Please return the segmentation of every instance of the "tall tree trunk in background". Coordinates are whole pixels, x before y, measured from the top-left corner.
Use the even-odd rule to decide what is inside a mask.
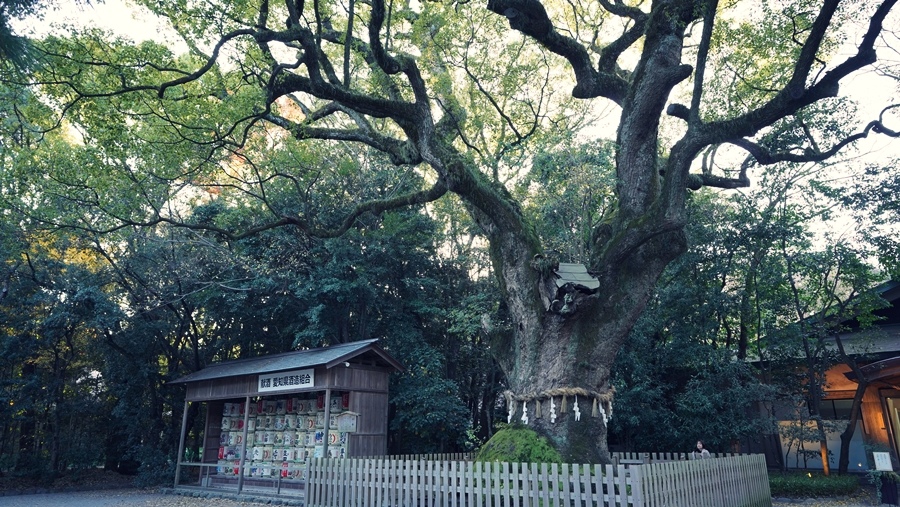
[[[807,389],[807,406],[811,420],[815,421],[816,429],[816,433],[819,441],[820,457],[822,461],[823,472],[826,476],[830,474],[830,465],[828,457],[828,453],[827,438],[821,411],[822,385],[822,375],[811,350],[808,345],[808,336],[802,336],[806,357]]]
[[[21,467],[23,464],[22,456],[30,457],[37,456],[37,447],[38,443],[37,436],[37,425],[38,415],[34,407],[34,400],[31,400],[28,407],[24,410],[20,419],[18,439],[18,448],[14,454],[17,458],[18,463],[16,467]],[[35,375],[37,370],[35,364],[30,361],[26,361],[22,366],[22,378],[28,380]],[[27,466],[33,464],[26,461]]]
[[[839,353],[844,363],[848,365],[856,377],[857,386],[851,406],[850,417],[847,426],[840,436],[841,440],[839,463],[839,474],[846,474],[849,469],[849,458],[851,441],[856,429],[860,418],[862,402],[869,384],[868,380],[857,361],[846,353],[840,333],[835,333],[835,340]]]
[[[851,407],[851,412],[849,420],[845,429],[840,435],[841,441],[838,473],[842,475],[847,473],[849,469],[849,458],[851,441],[857,427],[859,420],[861,403],[866,390],[868,386],[868,383],[864,376],[857,373],[857,381],[858,383]]]

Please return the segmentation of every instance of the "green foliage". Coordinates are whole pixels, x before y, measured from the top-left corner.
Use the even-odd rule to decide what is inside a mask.
[[[895,279],[900,278],[900,243],[897,239],[896,224],[900,222],[900,176],[895,169],[900,161],[893,159],[866,168],[863,174],[856,178],[851,188],[845,189],[828,187],[828,191],[836,196],[848,211],[852,212],[863,231],[864,238],[875,246],[878,257],[887,274]]]
[[[770,472],[769,477],[770,488],[772,496],[828,498],[851,495],[859,490],[859,478],[853,475],[841,475],[833,474],[826,476],[819,473],[798,472],[784,473],[774,473]]]
[[[175,474],[175,463],[170,454],[164,451],[143,446],[134,456],[141,464],[134,482],[137,487],[141,487],[158,486],[164,484],[169,484],[174,480]]]
[[[611,441],[618,443],[630,451],[689,452],[700,438],[712,452],[730,452],[733,443],[773,431],[771,420],[749,408],[773,399],[773,389],[760,382],[749,365],[735,361],[710,347],[676,341],[664,344],[650,342],[650,338],[635,334],[631,343],[622,350],[616,364],[615,384],[617,389],[613,417],[610,422]]]
[[[704,114],[711,119],[731,116],[749,106],[757,107],[773,96],[791,78],[794,62],[802,46],[793,42],[797,33],[808,31],[814,20],[812,2],[803,1],[786,3],[768,0],[762,2],[751,12],[737,4],[721,8],[712,36],[711,60],[706,70],[711,85],[704,88]],[[820,49],[822,60],[828,59],[843,41],[843,33],[830,33]],[[849,18],[855,15],[852,8],[843,7],[837,13],[838,22],[850,22]]]
[[[539,224],[538,228],[545,250],[556,254],[562,262],[590,262],[589,256],[592,246],[592,234],[596,226],[612,214],[614,207],[614,189],[613,148],[611,143],[596,142],[573,145],[572,141],[563,140],[559,145],[539,152],[535,155],[532,167],[517,188],[516,192],[534,223]]]
[[[15,34],[10,25],[11,19],[22,18],[28,15],[32,15],[39,11],[45,4],[40,0],[3,0],[0,4],[0,63],[10,62],[18,68],[25,69],[31,64],[29,52],[30,46],[27,38]]]
[[[733,442],[763,434],[771,434],[774,430],[773,423],[768,417],[754,412],[752,408],[774,400],[774,388],[761,382],[752,366],[742,362],[720,360],[709,364],[688,381],[683,392],[678,394],[675,402],[678,423],[681,427],[678,433],[686,438],[685,444],[689,444],[691,440],[703,440],[706,448],[716,452],[728,452]],[[696,438],[689,438],[692,429]],[[687,450],[691,446],[685,445],[682,449]]]
[[[420,350],[416,356],[402,354],[410,368],[391,384],[391,402],[395,409],[394,415],[390,423],[392,438],[392,451],[399,453],[437,453],[455,450],[466,450],[466,439],[472,422],[468,420],[468,411],[462,403],[458,386],[453,380],[445,378],[440,373],[442,369],[440,364],[435,364],[435,358],[427,359],[423,355],[434,355],[434,351]]]
[[[748,326],[751,319],[740,316],[744,307],[741,281],[752,266],[743,263],[760,237],[773,234],[767,224],[735,218],[741,209],[711,195],[701,193],[693,196],[690,209],[691,222],[688,229],[691,245],[689,251],[670,265],[659,285],[656,296],[635,326],[628,341],[617,356],[614,377],[617,394],[610,426],[610,439],[628,450],[649,451],[688,452],[698,439],[702,439],[711,451],[727,452],[735,441],[750,438],[771,429],[771,422],[746,408],[773,398],[771,390],[762,385],[748,364],[734,360],[733,351],[740,345],[736,339],[742,326]],[[735,280],[733,288],[722,280]],[[744,333],[755,335],[750,327]]]
[[[479,461],[494,462],[533,463],[562,463],[562,457],[549,443],[546,438],[540,436],[532,429],[518,425],[512,425],[501,428],[489,441],[484,444],[477,454],[475,459]]]
[[[767,193],[750,193],[725,199],[703,192],[692,195],[688,231],[691,244],[689,251],[669,266],[653,299],[618,356],[614,376],[617,393],[610,437],[629,450],[687,451],[697,439],[703,439],[711,451],[728,450],[731,444],[774,432],[772,421],[746,407],[769,406],[778,398],[790,405],[804,406],[820,389],[807,390],[808,380],[797,375],[797,356],[802,356],[803,340],[810,340],[811,366],[821,372],[840,358],[820,344],[852,317],[859,322],[872,322],[871,312],[879,307],[877,295],[865,291],[874,285],[873,269],[862,261],[866,253],[837,242],[814,249],[807,224],[826,210],[829,200],[811,198],[817,193],[810,189],[804,198],[791,198],[790,193],[811,175],[795,168],[776,167],[766,172]],[[733,361],[735,352],[738,358],[762,356],[770,360],[763,365],[770,386],[759,383],[760,372],[743,361]],[[798,432],[790,442],[819,438]]]
[[[869,470],[866,475],[870,483],[874,486],[876,491],[877,502],[880,506],[882,502],[882,488],[886,483],[896,488],[900,487],[900,475],[892,471]]]

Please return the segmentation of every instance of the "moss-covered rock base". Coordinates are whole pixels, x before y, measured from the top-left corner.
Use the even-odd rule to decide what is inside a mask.
[[[562,463],[561,455],[550,445],[546,438],[542,437],[532,430],[522,426],[509,426],[498,431],[479,451],[476,456],[476,461],[536,463]]]

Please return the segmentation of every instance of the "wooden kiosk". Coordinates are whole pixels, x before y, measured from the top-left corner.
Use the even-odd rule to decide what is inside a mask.
[[[184,467],[196,467],[188,487],[235,489],[239,495],[247,486],[262,492],[300,492],[303,488],[307,464],[310,459],[384,455],[387,448],[388,390],[390,373],[404,369],[373,339],[325,347],[213,364],[172,382],[186,385],[186,394],[174,488],[178,488]],[[202,457],[197,461],[185,458],[187,414],[191,402],[206,404],[206,418],[202,440]]]

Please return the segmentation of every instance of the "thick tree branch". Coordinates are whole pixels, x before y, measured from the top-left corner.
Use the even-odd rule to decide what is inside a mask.
[[[600,56],[597,67],[599,72],[611,75],[621,75],[626,73],[618,67],[618,60],[622,53],[638,41],[644,34],[649,16],[638,8],[627,6],[618,2],[611,3],[607,0],[600,0],[601,6],[609,12],[617,16],[630,18],[633,22],[632,26],[616,39],[601,50]]]
[[[279,97],[296,92],[304,92],[323,99],[340,102],[344,106],[373,117],[394,119],[409,134],[422,124],[417,123],[424,116],[429,116],[428,105],[430,103],[425,84],[413,59],[406,57],[391,58],[393,74],[401,71],[405,74],[416,99],[414,103],[397,100],[381,99],[368,94],[354,92],[342,85],[322,78],[322,61],[325,57],[318,45],[313,34],[299,27],[294,27],[286,32],[276,32],[269,30],[263,30],[256,33],[255,37],[261,42],[290,40],[299,42],[304,51],[299,64],[306,67],[306,76],[290,72],[280,71],[272,76],[271,83],[268,90],[270,103]],[[370,43],[371,53],[376,60],[380,58],[375,44]]]
[[[386,12],[383,0],[372,0],[371,7],[371,13],[368,25],[369,35],[369,42],[371,45],[373,55],[380,68],[387,74],[390,75],[400,72],[402,66],[399,61],[391,57],[387,52],[381,42],[380,32],[385,19]]]
[[[418,151],[410,141],[401,140],[382,135],[372,130],[359,129],[318,128],[294,122],[280,116],[269,114],[264,119],[283,128],[291,133],[293,137],[299,140],[310,139],[316,139],[361,142],[386,154],[395,165],[416,165],[423,161]]]
[[[510,27],[534,39],[551,51],[565,58],[569,63],[574,71],[577,83],[572,93],[575,98],[605,97],[620,104],[627,92],[627,82],[613,72],[599,72],[594,68],[587,49],[574,39],[562,35],[555,30],[543,5],[539,0],[489,0],[487,6],[490,11],[505,16],[509,21]],[[618,56],[629,46],[625,41],[635,41],[641,30],[637,28],[627,32],[622,37],[623,42],[616,44],[606,57],[603,70],[610,68]]]
[[[349,0],[348,22],[344,39],[344,80],[343,82],[344,86],[349,88],[351,84],[350,81],[351,77],[350,73],[351,63],[351,43],[353,36],[352,28],[355,21],[355,0]]]
[[[242,36],[253,36],[256,32],[250,29],[240,29],[231,32],[223,36],[217,43],[214,48],[212,53],[203,66],[196,71],[190,74],[174,80],[161,84],[158,89],[158,94],[159,98],[163,98],[165,92],[168,88],[191,82],[200,78],[214,66],[218,59],[222,47],[232,40]]]
[[[707,0],[703,20],[703,28],[700,45],[699,45],[695,70],[694,84],[689,115],[689,124],[695,124],[699,125],[701,121],[699,113],[704,82],[705,72],[716,14],[718,4],[718,0]]]
[[[803,49],[795,64],[790,83],[769,101],[756,109],[732,119],[708,123],[694,130],[702,139],[703,144],[719,144],[725,142],[731,142],[736,138],[749,137],[782,118],[786,117],[819,100],[837,95],[840,81],[851,73],[877,61],[874,45],[882,29],[884,20],[898,0],[885,0],[876,10],[870,19],[867,31],[862,40],[856,53],[825,74],[819,82],[806,87],[809,70],[814,62],[828,24],[832,18],[834,0],[830,0],[822,8],[814,23]],[[680,117],[681,110],[676,108],[669,113]]]
[[[356,51],[375,73],[382,73],[383,71],[376,58],[369,44],[360,39],[351,37],[347,46],[351,47]],[[327,22],[323,25],[325,29],[322,34],[323,39],[338,45],[345,44],[345,40],[342,35],[331,27],[330,23]],[[387,95],[392,100],[401,100],[401,94],[400,90],[394,81],[387,77],[381,80],[381,84]]]
[[[298,92],[308,93],[322,99],[339,102],[363,114],[378,118],[392,118],[400,122],[411,122],[415,116],[415,105],[410,103],[381,99],[367,95],[354,93],[331,85],[321,80],[321,75],[318,80],[292,73],[281,73],[269,89],[269,99],[271,103],[277,98]]]
[[[685,28],[699,15],[689,2],[656,4],[649,20],[642,54],[633,76],[633,82],[624,103],[617,141],[616,165],[618,178],[616,190],[619,198],[620,227],[630,226],[631,222],[646,214],[654,213],[654,219],[669,220],[669,211],[680,209],[683,197],[677,194],[684,191],[684,182],[687,172],[683,167],[689,167],[694,154],[703,147],[692,142],[680,142],[671,150],[674,155],[682,154],[669,158],[669,164],[676,160],[682,161],[677,170],[666,170],[662,189],[660,188],[658,158],[659,120],[673,87],[690,76],[692,68],[681,63]],[[666,209],[651,210],[660,200]],[[660,199],[660,190],[670,192]]]
[[[839,0],[824,0],[821,8],[809,31],[809,35],[804,43],[794,67],[793,73],[785,89],[790,96],[798,97],[804,93],[812,66],[816,61],[816,57],[839,4]]]
[[[725,189],[729,189],[746,188],[750,186],[750,181],[746,174],[746,170],[742,169],[739,178],[731,178],[703,173],[697,174],[695,173],[689,174],[687,187],[693,190],[699,190],[702,186]]]

